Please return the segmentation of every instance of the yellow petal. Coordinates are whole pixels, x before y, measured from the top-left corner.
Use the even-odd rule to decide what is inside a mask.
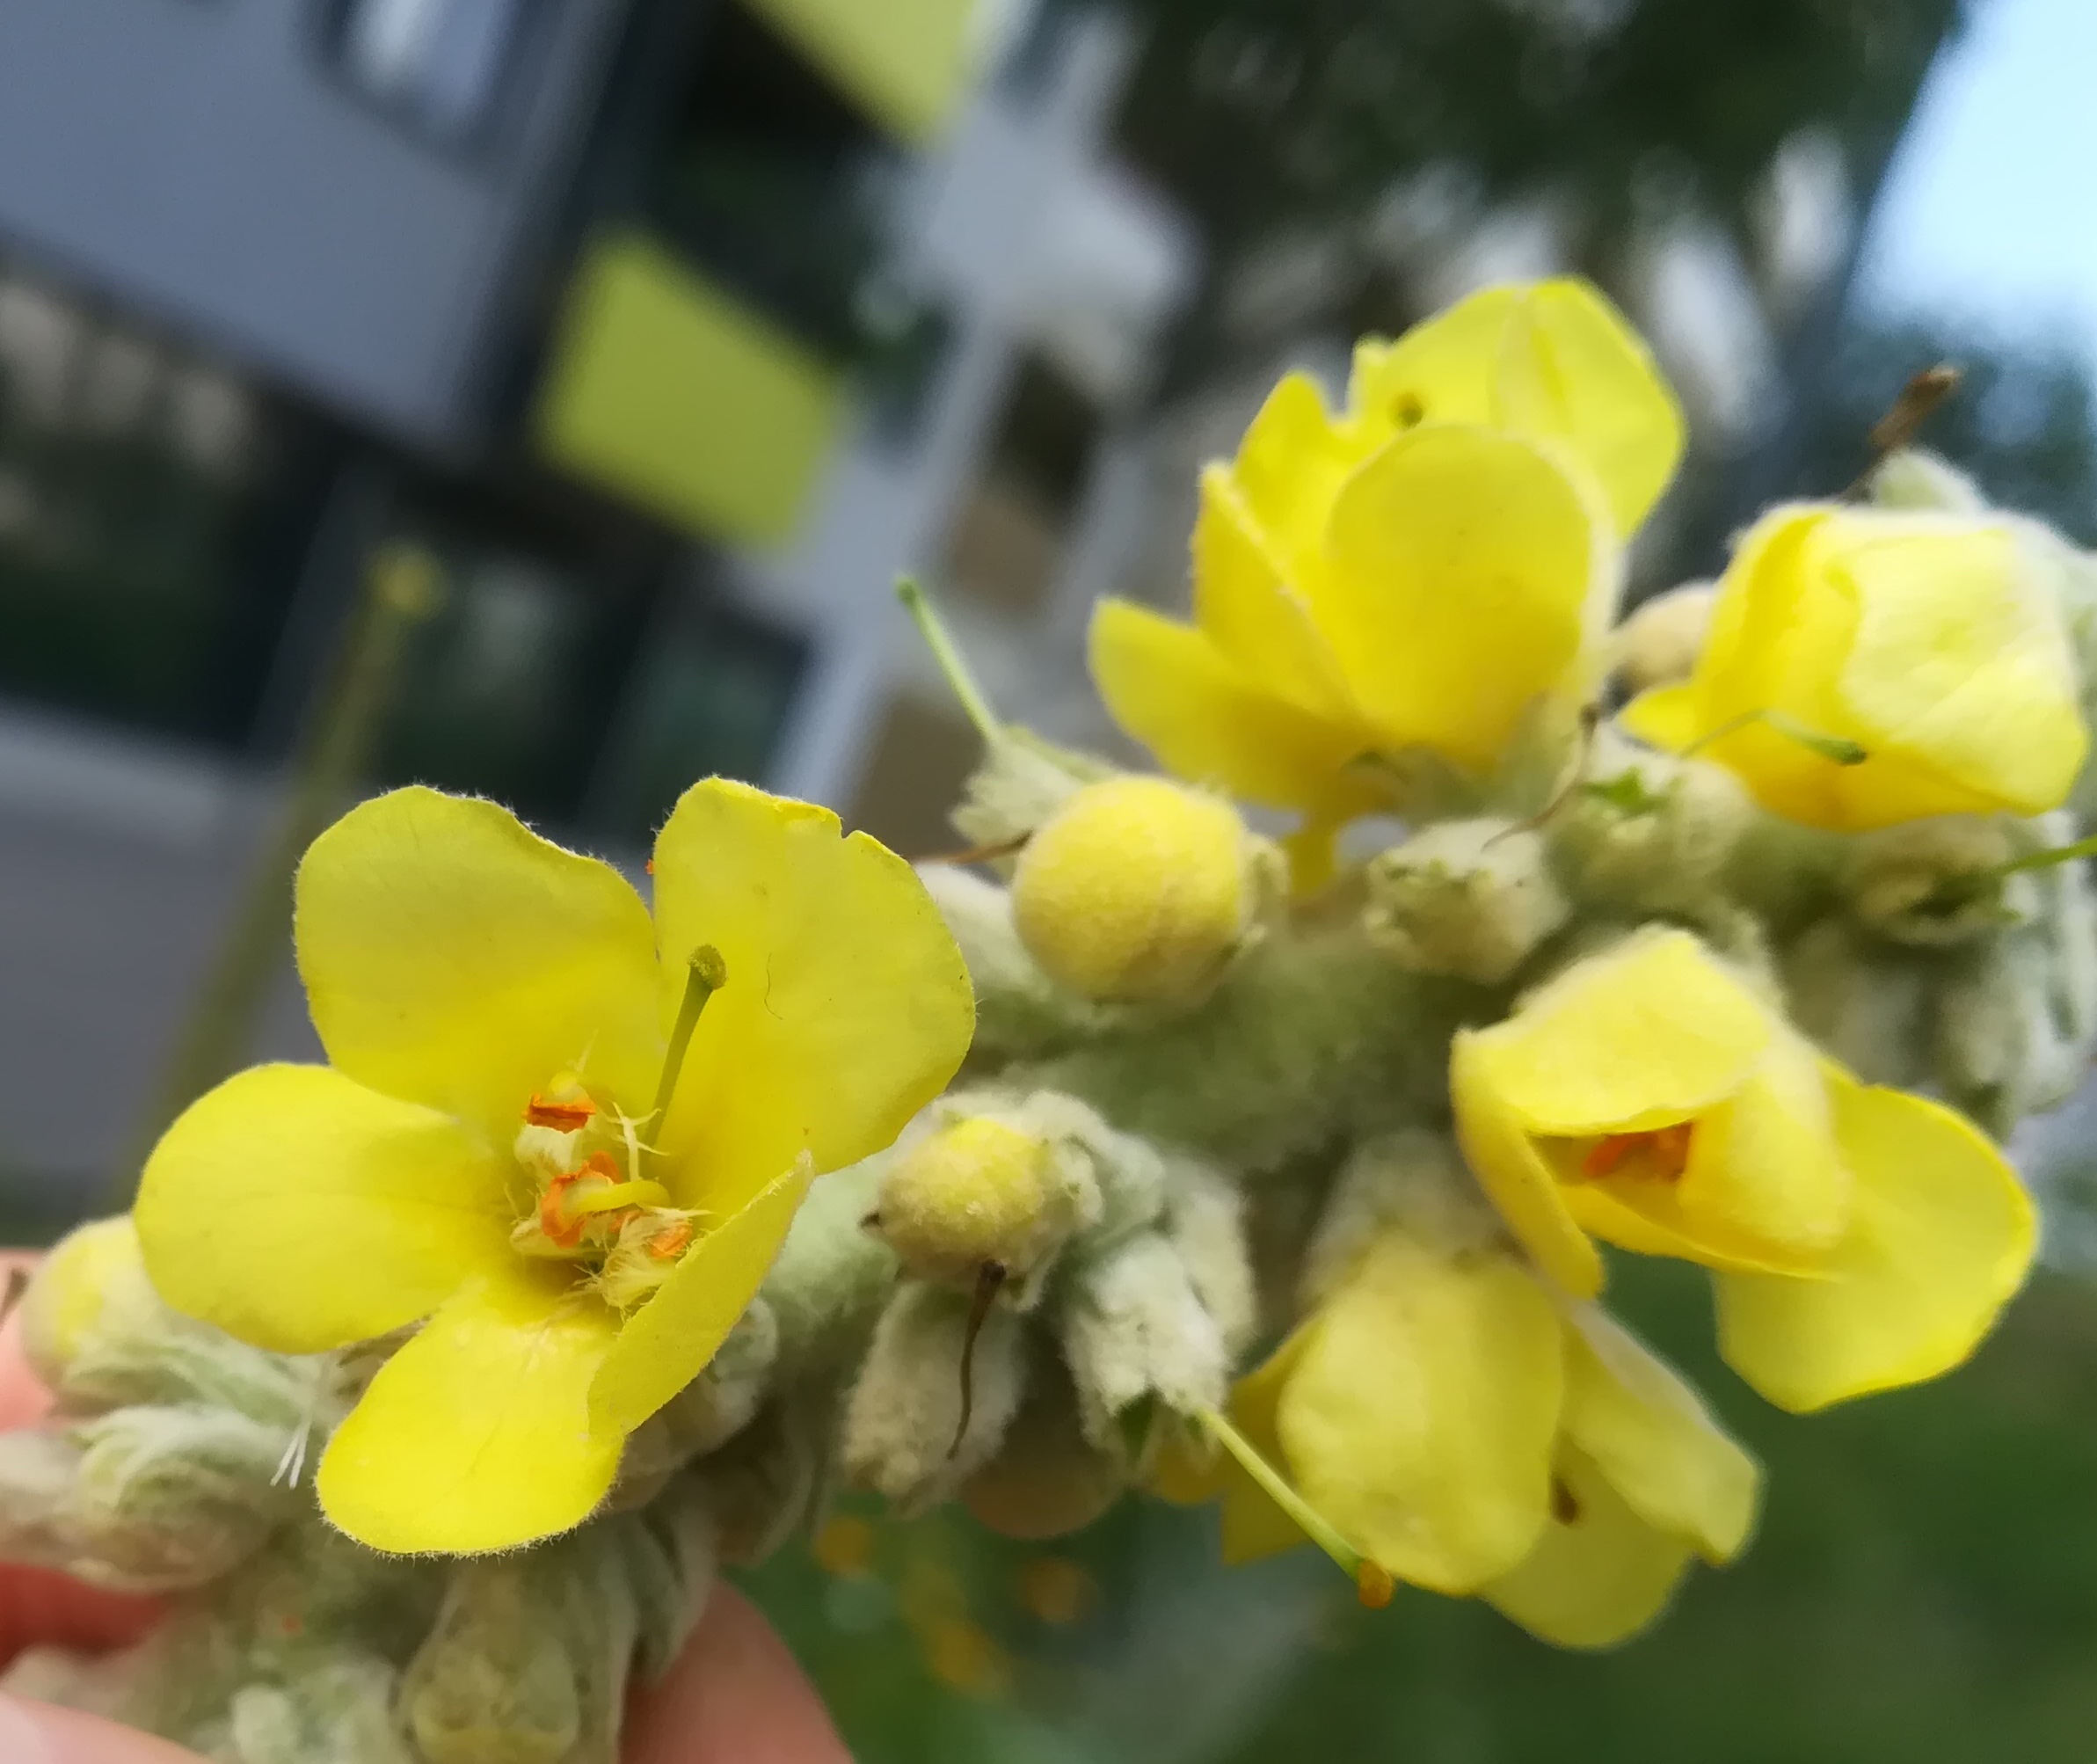
[[[1562,1328],[1551,1301],[1520,1262],[1494,1251],[1453,1258],[1395,1233],[1380,1239],[1328,1305],[1281,1393],[1276,1422],[1286,1463],[1299,1491],[1348,1539],[1393,1575],[1436,1591],[1462,1594],[1512,1569],[1532,1549],[1545,1520],[1563,1389]]]
[[[1691,1542],[1715,1564],[1730,1561],[1744,1548],[1754,1521],[1760,1475],[1755,1461],[1717,1425],[1693,1389],[1621,1326],[1592,1305],[1575,1311],[1569,1339],[1565,1434],[1595,1465],[1645,1523]]]
[[[1616,532],[1627,536],[1636,528],[1672,476],[1682,450],[1685,426],[1678,405],[1643,343],[1611,304],[1584,281],[1557,279],[1533,285],[1485,288],[1408,332],[1385,352],[1358,354],[1351,403],[1360,417],[1402,427],[1423,421],[1477,424],[1552,441],[1574,456],[1603,487]]]
[[[1284,1552],[1307,1541],[1304,1531],[1228,1454],[1219,1448],[1221,1486],[1221,1556],[1227,1565],[1240,1565]],[[1322,1324],[1315,1315],[1288,1337],[1263,1366],[1236,1383],[1231,1394],[1230,1418],[1246,1441],[1285,1479],[1291,1473],[1278,1429],[1277,1415],[1284,1391]]]
[[[684,1205],[730,1214],[809,1155],[818,1174],[844,1166],[888,1145],[914,1114],[943,1089],[967,1051],[973,1027],[973,989],[957,946],[911,866],[862,832],[843,838],[831,812],[716,778],[688,790],[657,838],[654,888],[664,967],[663,1021],[667,1027],[683,995],[690,952],[710,944],[725,961],[726,980],[701,1017],[659,1143],[667,1157],[660,1177]]]
[[[1895,1090],[1861,1086],[1830,1068],[1838,1138],[1855,1179],[1854,1221],[1849,1235],[1827,1259],[1822,1280],[1727,1273],[1717,1277],[1720,1341],[1726,1360],[1770,1401],[1795,1411],[1809,1411],[1857,1395],[1926,1381],[1968,1358],[2026,1275],[2035,1245],[2035,1219],[2029,1199],[2002,1153],[1969,1122],[1942,1105]]]
[[[1483,1596],[1505,1615],[1546,1642],[1567,1648],[1601,1649],[1620,1644],[1649,1625],[1663,1610],[1691,1558],[1691,1547],[1678,1535],[1648,1525],[1581,1452],[1569,1448],[1561,1455],[1557,1510],[1533,1552],[1516,1570],[1483,1589]]]
[[[2074,663],[2050,584],[2042,579],[2011,526],[1940,516],[1848,512],[1828,528],[1830,543],[1841,548],[1829,561],[1838,582],[1856,597],[1859,623],[1837,685],[1858,738],[1875,755],[1900,756],[1936,776],[1945,808],[1924,807],[1920,813],[1952,812],[1975,799],[2022,814],[2042,813],[2062,802],[2080,769],[2088,743],[2079,705]],[[1845,780],[1859,812],[1850,824],[1867,825],[1873,796],[1868,779]]]
[[[1780,1026],[1761,1061],[1731,1096],[1698,1116],[1686,1166],[1675,1191],[1682,1216],[1693,1221],[1719,1244],[1753,1253],[1816,1257],[1839,1242],[1849,1222],[1851,1178],[1836,1148],[1829,1097],[1819,1055],[1801,1036]]]
[[[1689,933],[1670,929],[1637,933],[1603,953],[1580,960],[1523,1002],[1512,1017],[1478,1034],[1477,1058],[1485,1079],[1533,1133],[1569,1136],[1642,1131],[1690,1119],[1738,1091],[1766,1054],[1778,1025],[1772,1011]]]
[[[1414,327],[1388,345],[1357,348],[1350,385],[1350,410],[1355,419],[1386,437],[1430,422],[1502,426],[1498,383],[1508,331],[1525,299],[1525,290],[1511,285],[1481,289]]]
[[[1317,384],[1306,373],[1292,372],[1277,384],[1245,434],[1228,476],[1278,561],[1293,572],[1318,552],[1332,504],[1345,477],[1360,460],[1364,449],[1331,422]]]
[[[700,1234],[665,1282],[639,1310],[627,1319],[590,1390],[591,1415],[599,1432],[630,1433],[682,1389],[706,1365],[753,1301],[776,1257],[815,1173],[806,1158],[718,1224],[702,1221]]]
[[[1679,753],[1694,743],[1705,731],[1699,699],[1693,686],[1685,682],[1652,689],[1633,698],[1617,715],[1620,725],[1641,740],[1666,752]]]
[[[1578,482],[1531,443],[1480,428],[1429,426],[1398,436],[1349,477],[1335,506],[1327,540],[1328,572],[1315,609],[1356,700],[1389,752],[1419,742],[1474,770],[1490,768],[1540,696],[1586,692],[1585,656],[1613,611],[1621,574],[1605,513],[1591,506]]]
[[[1235,668],[1204,633],[1122,600],[1104,599],[1094,609],[1089,642],[1091,671],[1103,699],[1116,721],[1177,776],[1238,798],[1280,808],[1298,807],[1322,819],[1343,820],[1374,809],[1379,798],[1351,767],[1373,744],[1366,732],[1317,718],[1269,694]]]
[[[324,1066],[270,1065],[239,1073],[197,1101],[168,1130],[146,1163],[134,1214],[152,1280],[170,1304],[257,1346],[285,1353],[312,1353],[382,1336],[426,1316],[473,1275],[507,1262],[511,1214],[500,1163],[477,1137],[436,1111],[378,1093]]]
[[[564,1068],[584,1065],[592,1089],[636,1113],[646,1108],[662,1044],[655,1019],[654,937],[645,906],[615,870],[542,841],[498,805],[419,788],[399,790],[355,807],[314,842],[298,873],[295,936],[313,1022],[335,1066],[372,1089],[461,1116],[506,1148],[532,1093]]]
[[[1549,1279],[1575,1298],[1591,1298],[1602,1289],[1605,1275],[1599,1253],[1568,1207],[1565,1191],[1541,1156],[1523,1120],[1507,1104],[1489,1071],[1479,1031],[1459,1031],[1452,1046],[1451,1087],[1458,1138],[1467,1162],[1516,1239]]]
[[[1558,441],[1584,462],[1603,485],[1620,534],[1635,532],[1673,476],[1683,449],[1685,428],[1681,410],[1644,344],[1612,305],[1584,281],[1563,279],[1540,283],[1533,291],[1503,364],[1503,422],[1518,431]]]
[[[612,1486],[623,1448],[623,1436],[592,1428],[588,1388],[614,1342],[615,1319],[595,1299],[578,1293],[564,1277],[514,1266],[462,1290],[385,1364],[332,1439],[317,1474],[317,1492],[328,1519],[358,1542],[386,1553],[473,1553],[512,1548],[567,1531],[588,1517]]]
[[[1193,536],[1193,601],[1196,625],[1246,679],[1314,717],[1343,720],[1352,717],[1336,660],[1314,623],[1308,601],[1289,579],[1287,562],[1274,552],[1225,467],[1211,466],[1201,478],[1201,506]]]

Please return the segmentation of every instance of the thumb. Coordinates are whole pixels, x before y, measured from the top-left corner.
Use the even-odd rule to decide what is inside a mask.
[[[158,1738],[86,1715],[0,1695],[0,1759],[10,1764],[204,1764],[195,1754]]]

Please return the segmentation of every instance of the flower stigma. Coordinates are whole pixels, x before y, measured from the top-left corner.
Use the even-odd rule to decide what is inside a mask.
[[[1316,1510],[1223,1414],[1214,1410],[1202,1410],[1198,1417],[1203,1426],[1274,1503],[1354,1581],[1359,1602],[1366,1608],[1380,1609],[1391,1603],[1395,1582],[1389,1571],[1348,1543],[1336,1527]]]

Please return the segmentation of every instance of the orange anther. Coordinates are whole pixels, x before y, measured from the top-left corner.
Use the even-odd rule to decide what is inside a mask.
[[[586,1096],[570,1101],[552,1101],[535,1092],[525,1112],[525,1119],[529,1125],[569,1132],[585,1127],[597,1112],[597,1105]]]
[[[675,1258],[689,1245],[694,1235],[694,1227],[690,1220],[677,1220],[652,1236],[647,1245],[648,1253],[652,1258],[666,1261]]]
[[[590,1175],[601,1177],[614,1182],[622,1181],[623,1176],[615,1159],[608,1151],[601,1149],[591,1152],[576,1176]]]
[[[562,1248],[575,1248],[580,1242],[585,1223],[580,1219],[572,1222],[566,1218],[562,1201],[566,1191],[582,1178],[582,1171],[562,1174],[552,1180],[541,1197],[538,1212],[540,1228],[549,1240]]]
[[[1679,1177],[1686,1168],[1693,1133],[1692,1123],[1683,1122],[1645,1132],[1605,1135],[1591,1147],[1581,1163],[1582,1174],[1591,1178],[1611,1175],[1634,1151],[1643,1151],[1649,1161],[1649,1174],[1665,1179]]]
[[[1598,1141],[1588,1151],[1582,1163],[1582,1173],[1591,1177],[1605,1176],[1612,1172],[1645,1136],[1634,1133],[1609,1134]]]

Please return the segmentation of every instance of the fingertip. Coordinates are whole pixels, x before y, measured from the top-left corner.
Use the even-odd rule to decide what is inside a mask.
[[[765,1618],[734,1588],[720,1584],[714,1591],[704,1615],[668,1675],[637,1698],[626,1750],[627,1764],[850,1764],[850,1757],[812,1686]]]
[[[0,1695],[0,1759],[10,1764],[204,1764],[195,1754],[162,1739],[79,1712]]]

